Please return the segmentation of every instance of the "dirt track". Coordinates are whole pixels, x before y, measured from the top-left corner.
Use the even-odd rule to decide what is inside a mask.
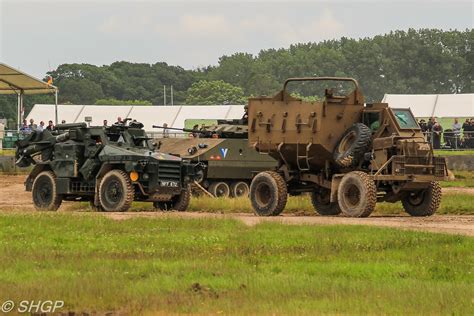
[[[262,222],[276,222],[295,225],[297,224],[318,225],[365,225],[385,227],[392,227],[413,230],[421,230],[426,231],[474,236],[474,216],[464,215],[439,215],[423,218],[415,218],[407,216],[372,216],[368,218],[350,218],[340,217],[302,216],[286,215],[268,218],[258,217],[251,214],[239,213],[226,215],[209,213],[173,213],[151,212],[129,212],[125,213],[100,213],[106,216],[118,220],[126,219],[134,217],[151,217],[156,218],[169,216],[183,218],[233,218],[238,219],[249,225],[255,225]],[[31,193],[24,191],[24,184],[25,176],[0,176],[0,210],[13,210],[34,211],[31,200]],[[461,193],[474,194],[474,188],[448,188],[442,190],[446,193],[452,193],[457,192]],[[62,204],[67,206],[71,202]]]

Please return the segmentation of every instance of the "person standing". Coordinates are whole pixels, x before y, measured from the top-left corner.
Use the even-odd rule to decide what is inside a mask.
[[[432,129],[433,147],[435,149],[440,149],[441,147],[441,139],[443,131],[443,129],[439,122],[435,121],[435,122]]]
[[[36,130],[37,126],[34,122],[34,119],[32,118],[31,117],[29,127],[31,131]]]
[[[37,127],[37,131],[38,131],[42,132],[45,128],[44,124],[45,125],[44,121],[40,121],[39,127],[38,125]]]
[[[107,127],[108,126],[108,122],[105,118],[103,121],[103,127]]]
[[[31,130],[28,124],[26,119],[24,119],[23,122],[22,127],[21,125],[20,132],[25,135],[32,133],[31,132]]]
[[[54,130],[54,128],[53,121],[51,120],[48,121],[48,126],[45,128],[50,131]]]
[[[163,128],[162,137],[165,138],[169,138],[169,130],[167,129],[168,125],[167,123],[163,123]]]
[[[459,147],[461,135],[461,129],[462,127],[460,123],[459,122],[458,118],[456,118],[455,117],[454,122],[452,125],[453,134],[454,138],[454,147],[457,149]]]

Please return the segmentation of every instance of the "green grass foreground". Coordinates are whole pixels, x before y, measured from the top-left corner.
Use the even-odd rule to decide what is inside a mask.
[[[72,311],[101,312],[115,311],[134,314],[151,313],[250,314],[342,314],[470,314],[473,309],[474,285],[474,239],[469,237],[358,226],[287,226],[271,223],[248,227],[238,221],[205,219],[199,220],[168,218],[152,219],[139,218],[117,221],[94,214],[61,213],[11,214],[3,213],[0,218],[0,300],[64,300],[66,305],[60,312]]]

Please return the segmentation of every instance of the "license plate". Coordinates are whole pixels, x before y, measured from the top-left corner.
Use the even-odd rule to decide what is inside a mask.
[[[159,182],[160,186],[166,187],[170,187],[177,188],[179,186],[177,181],[161,181]]]

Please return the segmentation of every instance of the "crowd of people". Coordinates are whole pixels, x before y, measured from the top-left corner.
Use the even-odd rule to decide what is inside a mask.
[[[427,140],[432,143],[434,149],[449,148],[449,149],[468,148],[474,148],[474,118],[466,119],[463,124],[460,123],[458,118],[455,118],[450,128],[445,130],[443,128],[439,122],[435,117],[431,117],[427,123],[424,119],[420,119],[418,122],[422,131],[425,135]]]
[[[48,124],[46,127],[44,121],[40,121],[39,125],[35,123],[34,119],[32,117],[29,121],[29,122],[25,119],[24,119],[21,127],[20,128],[20,133],[25,134],[23,135],[29,134],[33,131],[42,131],[47,130],[51,131],[54,130],[54,124],[52,120],[48,120]],[[62,124],[66,123],[65,119],[64,121],[63,119]]]

